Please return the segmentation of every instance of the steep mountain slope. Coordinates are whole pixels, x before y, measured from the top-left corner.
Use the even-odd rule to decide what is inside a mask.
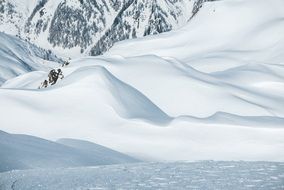
[[[54,48],[57,52],[66,56],[77,56],[81,53],[96,55],[102,54],[110,48],[115,42],[131,38],[141,37],[147,35],[165,32],[181,27],[195,14],[203,1],[197,0],[158,0],[125,0],[121,1],[113,0],[101,0],[97,1],[85,0],[71,0],[67,1],[61,0],[50,0],[30,1],[23,5],[13,0],[5,0],[0,2],[0,30],[8,33],[21,35],[20,36],[47,49]]]
[[[197,15],[184,28],[164,34],[146,37],[145,42],[141,39],[126,41],[119,44],[104,56],[80,58],[72,61],[68,66],[60,68],[65,77],[50,87],[38,89],[44,78],[47,79],[49,72],[32,72],[7,81],[0,90],[0,115],[1,129],[11,132],[24,133],[54,139],[64,137],[87,139],[120,151],[152,159],[165,160],[200,160],[204,159],[229,160],[283,160],[284,134],[284,95],[283,38],[282,34],[284,14],[280,7],[283,7],[283,1],[277,0],[269,3],[272,9],[267,9],[268,4],[266,0],[227,0],[206,3]],[[10,118],[17,113],[17,121]],[[32,78],[34,82],[28,82],[27,78]],[[236,22],[244,18],[244,22]]]
[[[180,1],[176,1],[162,0],[164,1],[150,0],[145,1],[139,0],[133,0],[128,2],[122,10],[118,14],[111,26],[91,50],[91,55],[99,55],[107,51],[116,42],[131,38],[140,37],[153,34],[157,34],[169,31],[173,29],[176,29],[184,25],[190,18],[193,14],[194,1],[190,1],[184,0]]]
[[[57,57],[49,50],[48,51],[38,47],[30,43],[15,37],[0,32],[0,85],[4,83],[8,79],[10,79],[19,75],[25,73],[32,71],[39,70],[47,71],[51,68],[59,65],[59,63],[63,61]]]
[[[12,170],[16,169],[49,168],[67,167],[84,166],[104,165],[109,164],[130,163],[137,162],[137,160],[128,156],[99,145],[84,141],[68,139],[58,141],[58,143],[31,136],[23,135],[10,134],[0,131],[0,147],[1,151],[0,158],[0,172]]]
[[[16,35],[20,35],[21,31],[23,28],[26,18],[31,14],[33,9],[37,4],[37,0],[20,0],[22,1],[14,0],[1,0],[0,3],[0,25],[1,31],[9,34]]]

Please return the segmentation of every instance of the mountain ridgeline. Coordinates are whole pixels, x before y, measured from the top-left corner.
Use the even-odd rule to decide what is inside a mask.
[[[38,1],[34,0],[24,0],[21,6],[13,0],[2,0],[0,3],[0,31],[19,36],[46,49],[63,49],[67,54],[72,51],[78,54],[82,53],[96,56],[102,54],[112,47],[114,43],[122,40],[152,35],[169,31],[181,27],[189,21],[199,10],[205,0],[96,0],[42,0]]]

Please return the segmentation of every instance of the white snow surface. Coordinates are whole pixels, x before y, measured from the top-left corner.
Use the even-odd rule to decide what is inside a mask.
[[[90,189],[90,190],[109,189],[162,189],[167,190],[194,189],[198,190],[211,189],[226,190],[230,189],[235,190],[270,190],[275,189],[279,190],[284,188],[283,182],[284,178],[283,172],[284,168],[284,164],[275,162],[197,162],[151,163],[131,164],[78,168],[47,170],[40,169],[36,170],[14,171],[0,173],[0,186],[2,190],[19,190],[55,190],[53,189],[67,190]]]
[[[51,139],[64,137],[88,140],[128,154],[151,160],[259,160],[284,161],[284,39],[284,13],[281,8],[284,7],[284,0],[227,0],[225,1],[207,2],[198,14],[186,26],[179,30],[163,34],[119,43],[107,55],[98,57],[88,57],[72,60],[69,66],[61,68],[65,77],[55,85],[46,89],[37,89],[48,73],[42,72],[32,72],[7,81],[0,90],[0,129],[12,133],[23,133]]]

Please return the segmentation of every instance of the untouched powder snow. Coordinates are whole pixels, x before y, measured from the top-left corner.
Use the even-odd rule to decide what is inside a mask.
[[[65,76],[53,86],[43,89],[38,89],[44,79],[47,79],[48,72],[41,71],[31,72],[5,82],[0,90],[0,129],[8,132],[28,134],[50,139],[67,138],[85,139],[131,155],[150,160],[253,160],[284,161],[284,155],[284,50],[283,25],[284,13],[281,8],[284,4],[282,0],[273,0],[269,2],[265,0],[227,0],[221,1],[207,2],[198,14],[182,29],[164,34],[119,43],[107,55],[98,57],[86,57],[71,61],[70,65],[60,68]]]

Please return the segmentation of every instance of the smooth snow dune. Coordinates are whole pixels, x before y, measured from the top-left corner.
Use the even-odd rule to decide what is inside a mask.
[[[51,139],[66,137],[71,138],[86,139],[122,152],[142,158],[158,160],[199,160],[204,159],[227,160],[283,160],[283,138],[284,132],[282,124],[284,119],[278,118],[261,116],[257,117],[244,117],[224,114],[220,116],[193,120],[186,117],[179,117],[166,125],[158,122],[149,122],[144,118],[132,118],[121,117],[121,110],[127,109],[127,104],[123,104],[113,97],[114,92],[109,90],[116,83],[105,85],[109,80],[101,73],[106,71],[98,66],[87,69],[89,76],[83,69],[69,75],[56,86],[43,90],[26,90],[0,89],[0,101],[1,107],[0,111],[1,129],[11,132],[26,133]],[[137,104],[127,110],[126,114],[132,114],[131,110],[135,108],[134,113],[144,113],[143,107]],[[125,93],[133,91],[126,87],[121,90]],[[139,96],[142,104],[147,100],[144,96]],[[149,110],[160,110],[150,104]],[[75,82],[71,82],[78,76],[82,77]],[[12,115],[16,119],[11,119]]]
[[[281,87],[284,83],[284,79],[282,75],[284,72],[284,67],[277,65],[249,64],[220,72],[209,73],[211,74],[201,72],[188,65],[174,59],[163,59],[158,56],[142,56],[127,58],[122,58],[116,57],[110,58],[106,57],[102,58],[86,58],[77,60],[71,63],[70,67],[62,71],[67,75],[71,72],[79,68],[86,67],[94,65],[103,66],[119,79],[131,85],[141,92],[165,112],[172,117],[177,117],[183,115],[188,115],[202,118],[211,116],[218,112],[225,112],[242,116],[273,116],[284,117],[284,92]],[[274,88],[270,84],[274,84]],[[262,85],[264,82],[266,86]]]
[[[44,89],[40,91],[36,91],[40,85],[47,73],[36,71],[38,72],[31,72],[10,80],[1,86],[9,91],[14,88],[19,88],[23,90],[16,92],[18,93],[31,94],[32,96],[36,96],[36,94],[52,94],[56,96],[61,93],[61,98],[65,98],[64,94],[76,95],[79,100],[79,96],[84,100],[84,95],[88,95],[89,98],[85,100],[92,102],[94,106],[93,110],[98,110],[108,112],[114,112],[123,118],[130,119],[138,119],[163,125],[168,123],[172,119],[140,92],[128,84],[123,82],[110,73],[108,70],[101,66],[93,65],[94,66],[78,67],[68,69],[62,68],[65,78],[56,85],[48,89]],[[44,105],[44,102],[38,104],[39,107]],[[35,89],[31,91],[27,91],[24,89]],[[35,101],[37,97],[35,99],[31,98],[30,101]],[[25,101],[29,101],[28,97]]]
[[[0,131],[0,172],[18,169],[53,168],[64,167],[87,166],[102,165],[111,164],[128,163],[137,162],[137,160],[121,153],[112,150],[105,147],[94,144],[95,143],[70,139],[64,140],[60,140],[58,143],[27,135],[22,135],[10,134]]]
[[[95,98],[102,102],[105,98],[105,103],[110,103],[110,105],[118,114],[124,118],[131,119],[143,119],[147,121],[161,123],[167,123],[172,119],[167,115],[147,98],[141,93],[134,88],[127,84],[121,81],[115,77],[108,71],[104,67],[96,66],[90,66],[77,69],[65,78],[56,88],[63,88],[59,90],[65,90],[64,86],[69,85],[73,85],[69,88],[74,88],[74,85],[80,88],[84,87],[91,88],[93,92],[94,98]]]
[[[279,190],[284,188],[283,179],[284,163],[270,162],[220,162],[204,161],[199,162],[149,163],[141,163],[137,164],[104,166],[93,167],[47,170],[38,169],[38,170],[15,171],[0,173],[0,186],[2,190],[19,190],[53,190],[57,189],[64,190],[93,189],[155,189],[168,190],[193,189],[198,190],[211,189],[226,190],[230,189],[239,190],[249,190],[253,189],[260,190],[270,190],[275,189]]]

